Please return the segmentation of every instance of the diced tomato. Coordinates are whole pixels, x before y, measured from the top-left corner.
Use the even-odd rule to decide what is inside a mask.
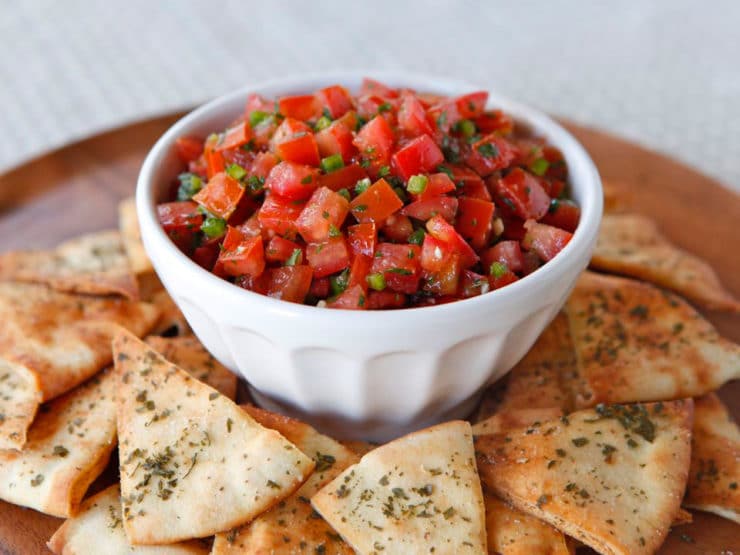
[[[275,116],[269,116],[261,121],[252,129],[253,135],[252,141],[255,147],[255,148],[262,149],[267,148],[271,143],[272,139],[278,128],[278,122]]]
[[[347,227],[347,241],[352,252],[355,256],[359,255],[372,256],[375,251],[377,239],[376,225],[372,222],[366,222]]]
[[[541,219],[541,223],[557,227],[573,233],[576,229],[580,218],[580,208],[574,202],[567,200],[557,200],[551,202],[549,210]]]
[[[516,157],[518,152],[515,146],[504,138],[494,135],[489,135],[473,144],[469,154],[464,161],[479,174],[484,177],[489,175],[495,171],[509,167]]]
[[[358,130],[357,129],[359,122],[357,111],[351,110],[335,120],[337,122],[345,126],[352,131]]]
[[[270,172],[265,182],[266,188],[284,198],[292,200],[301,200],[310,197],[319,185],[319,173],[318,169],[305,165],[289,162],[279,162]]]
[[[277,157],[273,154],[269,152],[260,152],[255,158],[252,164],[249,172],[251,176],[254,176],[260,179],[266,180],[267,177],[272,169],[277,165],[278,161]]]
[[[544,144],[542,150],[543,156],[549,164],[546,174],[546,177],[559,180],[565,180],[567,177],[567,166],[562,152],[558,149],[550,145]]]
[[[483,200],[491,200],[491,196],[482,179],[474,170],[462,165],[450,165],[449,168],[452,174],[452,179],[455,185],[461,188],[462,195]]]
[[[377,116],[383,118],[392,126],[396,126],[396,114],[397,100],[391,100],[375,95],[363,96],[358,98],[358,102],[357,109],[358,115],[364,119],[369,120]]]
[[[206,186],[193,196],[193,200],[202,206],[209,212],[224,219],[228,219],[236,209],[244,193],[244,189],[239,182],[225,173],[221,172],[213,176],[208,182]]]
[[[509,270],[499,276],[489,275],[489,282],[490,288],[494,290],[499,289],[516,281],[519,279],[514,273]]]
[[[387,98],[394,98],[398,97],[398,92],[394,89],[378,81],[368,78],[364,78],[360,87],[359,96],[369,95],[372,94]]]
[[[366,294],[360,285],[353,285],[355,286],[349,287],[336,298],[327,302],[327,308],[340,309],[363,310],[367,308],[367,301]]]
[[[187,164],[198,159],[202,155],[204,148],[202,140],[194,137],[184,136],[186,137],[180,137],[176,140],[175,145],[176,151],[181,161]]]
[[[275,102],[269,101],[260,95],[252,93],[248,96],[245,108],[245,114],[247,119],[251,113],[257,111],[269,113],[273,112],[275,107]]]
[[[501,262],[513,272],[518,273],[522,271],[524,267],[524,261],[519,242],[515,241],[502,241],[481,253],[481,262],[484,269],[488,270],[493,262]]]
[[[427,135],[421,135],[407,144],[396,152],[392,158],[392,167],[394,172],[405,180],[407,180],[414,175],[431,171],[444,161],[444,156],[441,150],[431,138]]]
[[[268,262],[283,264],[290,258],[297,249],[302,251],[301,247],[296,243],[279,236],[273,236],[265,249],[265,257]]]
[[[454,249],[449,243],[440,240],[428,234],[426,234],[421,249],[421,255],[420,262],[422,269],[432,272],[438,272],[447,266],[456,254]]]
[[[362,157],[377,165],[387,164],[390,158],[390,154],[394,143],[394,137],[393,132],[388,123],[384,118],[377,116],[364,125],[355,137],[353,143],[358,149]]]
[[[468,268],[474,265],[478,260],[478,256],[472,248],[457,232],[453,226],[444,219],[441,215],[437,215],[427,221],[426,226],[429,233],[434,237],[449,244],[453,248],[460,254],[460,259],[463,268]]]
[[[309,120],[319,116],[321,112],[321,105],[314,95],[296,95],[281,97],[278,101],[278,111],[287,118],[292,118],[303,121]]]
[[[218,142],[214,148],[218,151],[221,151],[229,149],[238,148],[247,143],[252,137],[252,132],[250,127],[248,121],[243,121],[226,130],[222,139]]]
[[[382,291],[369,291],[367,298],[367,309],[382,309],[401,308],[405,306],[407,301],[406,297],[404,294],[392,291],[386,289]]]
[[[538,178],[538,181],[541,185],[550,198],[558,198],[562,193],[565,188],[565,183],[557,179],[552,178]]]
[[[265,269],[265,261],[263,244],[261,236],[254,237],[245,239],[233,248],[224,248],[219,256],[218,261],[222,266],[225,273],[230,276],[249,275],[256,277],[260,275]]]
[[[530,274],[539,268],[542,264],[540,257],[533,251],[525,251],[522,256],[523,260],[523,264],[522,273],[525,276]]]
[[[366,293],[368,286],[366,279],[372,265],[372,259],[370,256],[362,255],[356,255],[353,260],[350,269],[347,287],[352,287],[358,284]]]
[[[269,240],[275,233],[271,230],[262,228],[259,219],[259,210],[253,214],[243,223],[238,226],[239,231],[246,237],[251,237],[259,235],[263,236],[263,240]]]
[[[495,207],[494,203],[488,201],[464,197],[459,199],[459,211],[455,226],[460,235],[467,240],[474,249],[481,249],[487,244],[491,234]]]
[[[303,239],[308,242],[318,242],[341,233],[340,229],[349,211],[349,202],[342,196],[323,186],[315,191],[297,219],[296,226]]]
[[[370,273],[383,273],[387,288],[398,292],[411,294],[417,292],[420,275],[420,249],[418,245],[406,244],[379,243],[375,253]]]
[[[266,294],[271,297],[291,302],[303,303],[308,292],[311,286],[313,274],[312,269],[305,265],[298,265],[296,266],[285,266],[269,270],[269,281]]]
[[[237,147],[220,151],[226,167],[232,164],[236,164],[245,169],[250,168],[255,158],[255,152],[245,150]]]
[[[446,173],[436,173],[428,175],[427,187],[422,193],[414,195],[415,200],[425,200],[439,196],[456,190],[455,184]]]
[[[436,123],[439,130],[444,133],[448,133],[452,127],[462,119],[472,119],[477,117],[482,114],[488,97],[488,93],[484,91],[480,91],[460,96],[452,99],[446,99],[430,108],[428,112]]]
[[[247,274],[238,276],[234,280],[234,284],[244,289],[263,295],[267,295],[270,281],[271,278],[269,269],[256,277],[251,276]],[[221,277],[225,277],[225,274],[217,274]],[[215,274],[217,269],[213,269]]]
[[[205,143],[203,155],[206,161],[207,175],[209,179],[219,173],[224,171],[225,167],[224,159],[222,153],[215,149],[215,140],[210,140]]]
[[[407,216],[398,213],[390,215],[385,221],[381,231],[390,241],[406,242],[410,234],[414,231],[412,223]]]
[[[342,237],[336,237],[322,241],[308,244],[306,248],[306,256],[309,264],[313,270],[315,277],[320,278],[337,272],[349,266],[350,261],[349,254],[345,241]]]
[[[478,92],[469,93],[458,97],[454,100],[458,114],[461,119],[473,119],[483,114],[489,95],[487,91],[476,91]]]
[[[450,222],[454,221],[458,208],[458,199],[453,197],[443,196],[438,196],[422,200],[418,200],[407,205],[401,210],[401,214],[411,217],[418,220],[425,221],[439,214],[446,220]]]
[[[403,207],[403,203],[396,193],[386,181],[381,178],[359,195],[353,199],[350,206],[352,213],[359,222],[363,222],[372,221],[379,225],[389,216]]]
[[[433,135],[434,131],[433,127],[428,120],[426,112],[420,101],[413,94],[406,94],[403,98],[398,114],[398,123],[401,130],[410,137],[416,137],[422,135]]]
[[[550,199],[535,177],[520,168],[515,168],[505,177],[497,182],[497,192],[507,206],[512,209],[517,216],[522,219],[541,219],[547,212],[550,205]]]
[[[199,265],[208,271],[212,271],[220,253],[220,246],[218,240],[215,240],[201,245],[193,250],[192,259]]]
[[[283,160],[307,165],[318,166],[320,161],[317,143],[313,133],[310,127],[304,123],[296,119],[290,118],[285,118],[275,132],[272,138],[272,149],[275,154]]]
[[[322,89],[315,94],[319,103],[322,108],[328,109],[332,119],[337,119],[353,108],[353,100],[346,88],[338,85],[335,85]]]
[[[442,267],[438,271],[434,272],[424,271],[422,278],[422,289],[437,296],[453,295],[457,293],[458,289],[460,274],[460,257],[458,253],[453,253]]]
[[[545,262],[549,261],[557,255],[568,243],[572,237],[572,233],[566,231],[555,227],[539,223],[533,220],[527,220],[524,225],[527,233],[522,242],[523,247],[528,250],[534,251]]]
[[[486,293],[490,290],[490,285],[487,277],[465,269],[462,273],[460,281],[460,295],[464,298],[468,298],[480,295]]]
[[[486,134],[496,132],[505,135],[509,134],[513,131],[514,125],[513,119],[502,111],[500,110],[492,110],[494,111],[486,112],[474,119],[477,129],[481,132]]]
[[[350,163],[352,158],[357,151],[353,143],[354,137],[351,130],[347,126],[340,122],[335,121],[328,127],[318,132],[315,136],[321,158],[336,154],[340,154],[345,164]]]
[[[358,181],[367,177],[367,173],[362,167],[357,164],[351,164],[327,174],[322,174],[319,178],[319,186],[326,187],[334,191],[338,191],[344,188],[351,190]]]
[[[269,194],[266,197],[258,213],[259,223],[263,229],[271,230],[280,235],[290,237],[294,237],[297,232],[297,228],[295,223],[303,208],[304,203],[286,199],[275,194]]]
[[[313,296],[320,299],[326,298],[330,293],[330,282],[328,277],[321,278],[314,278],[311,283],[309,293]]]

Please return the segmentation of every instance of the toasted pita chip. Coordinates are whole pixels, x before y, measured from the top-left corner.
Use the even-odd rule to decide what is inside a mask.
[[[699,396],[714,390],[729,380],[740,377],[740,347],[720,337],[714,328],[683,300],[648,284],[628,279],[585,272],[580,278],[566,306],[577,357],[580,384],[576,402],[577,406],[593,406],[601,401],[611,403],[668,400]]]
[[[348,440],[341,443],[350,450],[361,457],[373,450],[379,446],[379,444],[371,442],[359,440]]]
[[[121,379],[118,409],[119,454],[124,527],[131,544],[161,544],[206,536],[244,524],[290,495],[303,483],[314,467],[314,462],[274,430],[265,429],[229,399],[170,363],[130,333],[122,331],[113,341],[117,373]]]
[[[103,553],[111,555],[207,555],[209,548],[198,541],[159,546],[131,546],[123,530],[121,510],[120,489],[117,483],[83,502],[78,515],[65,521],[52,537],[47,544],[50,550],[57,555],[87,555],[91,553]]]
[[[688,400],[646,405],[602,405],[535,426],[505,433],[480,436],[476,443],[479,470],[485,485],[521,510],[540,518],[602,553],[613,555],[653,553],[662,543],[674,518],[678,513],[688,474],[690,453],[692,402]]]
[[[137,276],[143,274],[154,271],[151,261],[147,255],[142,242],[136,207],[135,197],[131,197],[125,199],[120,202],[118,207],[119,221],[119,227],[122,244],[131,269]]]
[[[44,400],[49,400],[73,388],[112,362],[111,339],[121,326],[139,335],[145,335],[158,319],[158,311],[154,306],[118,298],[99,298],[58,292],[41,285],[0,282],[0,355],[26,367],[37,375]]]
[[[489,555],[570,555],[575,552],[569,545],[565,536],[555,528],[539,519],[518,510],[488,492],[484,492],[488,551]]]
[[[693,515],[688,511],[682,508],[675,516],[671,526],[672,528],[678,526],[689,524],[693,523]]]
[[[713,393],[695,400],[695,413],[692,445],[691,468],[684,505],[693,508],[717,514],[740,524],[740,430],[719,398]]]
[[[597,245],[592,256],[591,267],[600,270],[624,275],[648,281],[676,292],[703,307],[717,310],[740,311],[740,302],[724,289],[716,273],[705,261],[675,246],[660,233],[656,225],[651,219],[635,214],[608,214],[603,217]]]
[[[471,429],[467,422],[453,421],[410,434],[375,449],[364,456],[358,464],[350,467],[322,489],[311,499],[312,505],[357,552],[362,554],[381,553],[428,554],[433,548],[435,553],[486,553],[485,516],[482,493],[475,463]]]
[[[20,449],[26,442],[27,429],[32,423],[41,400],[42,395],[36,374],[25,367],[0,357],[0,449]]]
[[[116,444],[116,405],[114,397],[117,383],[116,376],[111,372],[104,372],[67,394],[42,407],[33,424],[29,429],[27,441],[22,451],[0,451],[0,499],[58,517],[68,517],[74,514],[88,487],[104,469]]]
[[[274,553],[341,554],[353,555],[354,551],[345,543],[323,519],[316,517],[309,500],[322,486],[334,478],[347,467],[357,462],[359,457],[336,441],[319,433],[305,423],[246,404],[243,408],[261,425],[275,430],[298,447],[301,451],[314,459],[316,469],[306,482],[292,495],[267,512],[259,516],[249,524],[229,532],[216,535],[212,555],[240,554],[269,555]]]
[[[163,290],[153,294],[151,301],[159,310],[161,315],[152,333],[156,335],[177,336],[185,336],[192,335],[192,331],[187,321],[182,313],[167,292]]]
[[[103,231],[81,236],[63,243],[52,250],[26,251],[15,251],[0,255],[0,280],[41,283],[63,292],[99,295],[120,295],[133,299],[138,299],[138,290],[137,283],[124,253],[120,235],[117,231]]]
[[[604,212],[608,213],[623,212],[632,199],[627,186],[623,182],[602,180],[602,184],[604,196]]]
[[[155,336],[148,336],[145,342],[171,363],[186,371],[192,376],[214,388],[222,394],[232,400],[236,400],[237,376],[218,362],[203,346],[196,337],[183,337],[167,338]]]

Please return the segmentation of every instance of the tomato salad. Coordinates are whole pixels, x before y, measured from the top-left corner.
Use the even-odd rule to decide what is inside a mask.
[[[160,223],[173,242],[197,264],[240,287],[287,301],[344,309],[385,309],[432,305],[480,295],[517,281],[553,258],[570,240],[579,220],[580,208],[566,197],[567,168],[561,153],[500,110],[487,110],[487,92],[475,92],[452,98],[391,87],[367,78],[355,97],[339,84],[310,94],[267,99],[255,94],[249,96],[243,113],[226,129],[203,138],[183,137],[176,142],[178,155],[187,168],[172,186],[170,201],[157,206]]]

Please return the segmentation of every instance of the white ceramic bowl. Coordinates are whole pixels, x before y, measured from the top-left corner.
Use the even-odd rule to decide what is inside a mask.
[[[365,74],[394,86],[453,95],[481,89],[469,84],[403,74],[345,72],[290,79],[248,86],[212,101],[183,117],[160,138],[145,160],[138,179],[137,206],[144,245],[161,280],[201,341],[218,360],[248,381],[259,404],[297,416],[336,436],[385,440],[442,420],[466,416],[473,408],[485,386],[503,375],[523,356],[564,303],[579,273],[587,266],[596,239],[602,212],[602,189],[597,169],[581,145],[567,132],[546,115],[490,92],[489,107],[499,107],[527,124],[563,152],[569,168],[572,195],[582,208],[580,225],[566,248],[538,271],[502,289],[484,295],[439,306],[383,311],[357,311],[325,309],[280,301],[239,288],[203,270],[175,247],[157,222],[156,205],[181,167],[172,145],[182,135],[204,136],[225,126],[242,111],[248,94],[254,92],[270,97],[308,92],[339,82],[355,92]]]

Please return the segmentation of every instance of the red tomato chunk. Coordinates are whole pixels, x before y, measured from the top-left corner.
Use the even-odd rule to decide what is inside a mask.
[[[158,206],[159,223],[178,248],[206,270],[247,290],[286,301],[350,310],[374,310],[437,305],[487,294],[525,277],[557,256],[577,230],[581,208],[568,197],[568,167],[561,152],[520,125],[502,110],[488,107],[488,94],[482,90],[452,98],[394,87],[366,78],[356,96],[340,85],[272,99],[250,94],[243,109],[226,129],[216,129],[206,137],[179,137],[174,146],[183,169],[171,189],[174,195]]]

